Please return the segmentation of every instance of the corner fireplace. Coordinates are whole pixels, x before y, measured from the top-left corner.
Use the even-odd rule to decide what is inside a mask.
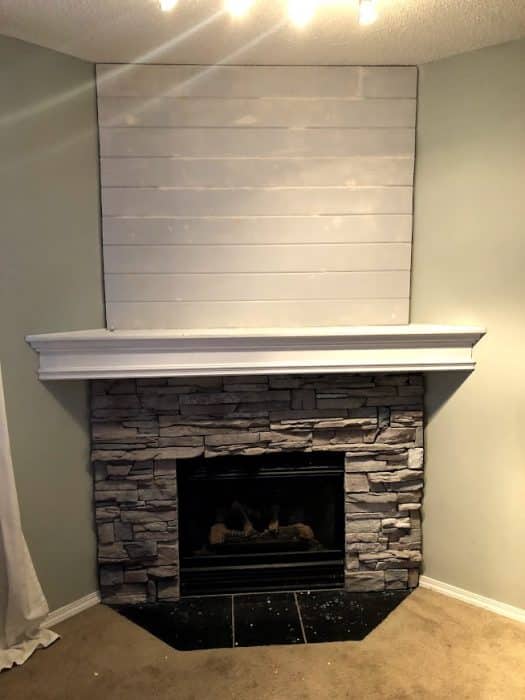
[[[421,508],[423,493],[423,377],[419,374],[343,374],[323,374],[181,377],[96,380],[91,383],[92,456],[100,586],[104,602],[116,605],[179,600],[181,594],[225,591],[286,590],[341,586],[351,592],[405,590],[417,587],[421,555]]]
[[[177,466],[179,513],[180,581],[181,595],[193,595],[343,587],[344,580],[344,452],[284,452],[252,456],[181,459]]]

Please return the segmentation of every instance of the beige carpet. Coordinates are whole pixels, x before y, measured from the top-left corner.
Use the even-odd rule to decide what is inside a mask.
[[[356,642],[184,652],[175,651],[109,609],[100,605],[56,627],[63,638],[50,648],[36,653],[25,666],[0,674],[0,698],[7,700],[128,700],[157,698],[173,700],[264,700],[385,699],[392,700],[445,698],[482,700],[525,700],[525,626],[419,588],[362,642]]]

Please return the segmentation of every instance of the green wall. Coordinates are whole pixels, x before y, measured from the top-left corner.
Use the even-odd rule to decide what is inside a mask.
[[[87,385],[83,382],[40,383],[36,377],[37,358],[24,341],[25,334],[104,326],[101,267],[95,87],[94,65],[23,42],[0,36],[0,321],[0,360],[3,368],[9,429],[24,529],[33,560],[52,610],[97,589],[91,479],[88,462],[89,448],[87,401]]]
[[[466,323],[485,325],[489,332],[475,351],[478,367],[470,376],[430,375],[427,384],[429,419],[426,434],[426,482],[424,516],[424,553],[425,575],[516,606],[525,607],[525,438],[525,162],[525,40],[476,51],[420,67],[416,171],[411,322]]]

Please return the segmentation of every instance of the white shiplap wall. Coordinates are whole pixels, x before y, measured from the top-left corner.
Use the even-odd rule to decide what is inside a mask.
[[[339,67],[97,66],[105,279],[108,326],[118,328],[301,326],[407,323],[408,319],[412,216],[412,194],[417,75],[415,68]]]

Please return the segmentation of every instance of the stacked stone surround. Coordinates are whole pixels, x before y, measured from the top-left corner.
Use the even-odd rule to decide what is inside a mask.
[[[345,587],[351,591],[377,591],[417,587],[421,555],[421,505],[423,490],[423,377],[418,374],[388,375],[339,374],[326,375],[178,378],[92,381],[91,392],[92,461],[94,477],[100,587],[105,603],[135,603],[178,599],[179,595],[178,520],[176,460],[204,455],[210,458],[232,454],[254,455],[285,451],[345,451]]]

